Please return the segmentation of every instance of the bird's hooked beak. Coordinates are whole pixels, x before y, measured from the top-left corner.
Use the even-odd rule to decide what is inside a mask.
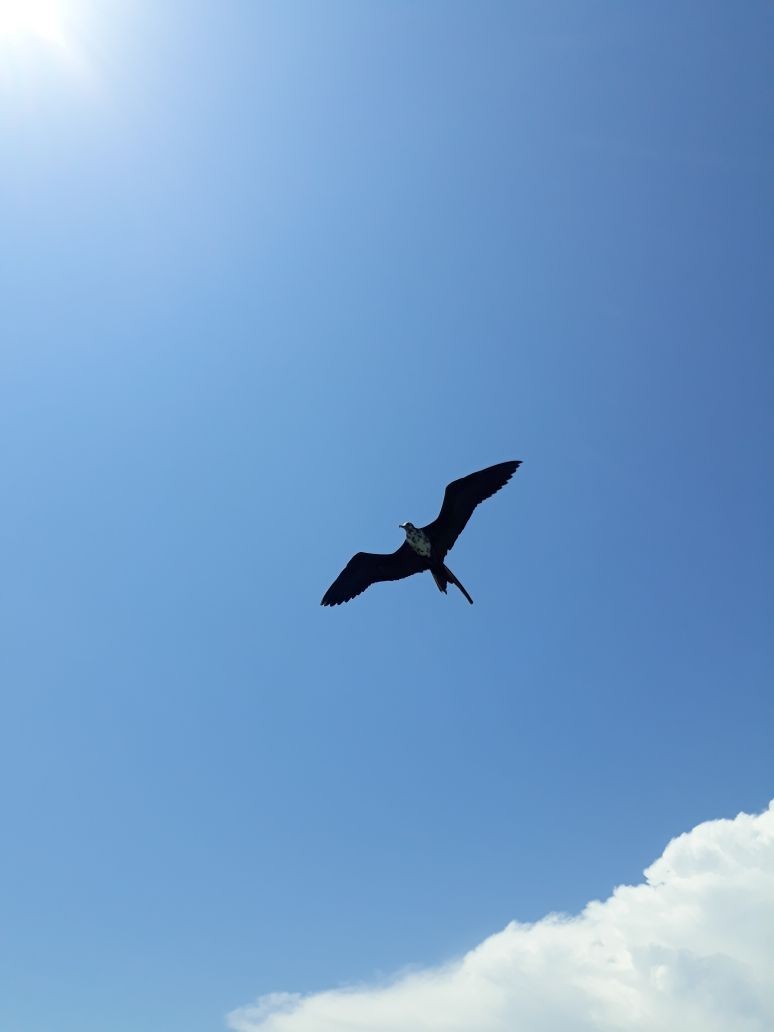
[[[404,529],[405,531],[406,525],[405,523],[402,523],[398,525],[400,529]]]

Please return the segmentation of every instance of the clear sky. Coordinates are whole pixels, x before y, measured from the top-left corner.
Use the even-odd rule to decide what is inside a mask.
[[[672,837],[710,819],[763,810],[774,791],[772,604],[774,479],[772,5],[708,0],[471,2],[61,2],[58,27],[0,23],[0,461],[1,476],[0,1028],[13,1032],[209,1032],[225,1028],[227,1012],[271,991],[311,993],[457,957],[506,925],[580,907],[636,881]],[[320,597],[354,551],[396,549],[402,521],[429,522],[449,480],[511,457],[524,461],[510,485],[479,509],[449,559],[476,602],[439,594],[428,575],[374,588],[344,607],[321,609]]]

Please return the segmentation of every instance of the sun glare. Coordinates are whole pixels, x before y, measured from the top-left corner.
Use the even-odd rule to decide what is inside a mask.
[[[53,0],[0,0],[0,42],[6,40],[21,40],[32,37],[57,46],[65,46],[64,18],[61,1]]]

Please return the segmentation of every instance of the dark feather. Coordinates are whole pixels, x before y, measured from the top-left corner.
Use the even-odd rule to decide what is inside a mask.
[[[423,529],[432,541],[434,559],[442,561],[447,552],[451,549],[470,518],[476,506],[502,488],[521,465],[521,461],[508,461],[491,466],[454,481],[446,487],[443,503],[438,517]]]
[[[375,582],[398,580],[419,572],[429,569],[429,561],[415,552],[405,541],[393,554],[382,554],[359,552],[349,562],[324,595],[321,604],[325,606],[333,606],[348,601],[361,593]]]

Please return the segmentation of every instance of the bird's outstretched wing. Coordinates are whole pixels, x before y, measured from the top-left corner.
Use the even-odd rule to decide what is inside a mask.
[[[454,544],[470,518],[476,506],[502,488],[521,465],[521,461],[506,461],[476,472],[452,482],[446,487],[442,506],[438,517],[423,529],[433,542],[434,556],[441,561]]]
[[[359,552],[350,561],[324,595],[321,604],[325,606],[333,606],[348,601],[361,593],[374,583],[401,579],[430,568],[428,560],[416,553],[405,541],[393,554],[382,554]]]

